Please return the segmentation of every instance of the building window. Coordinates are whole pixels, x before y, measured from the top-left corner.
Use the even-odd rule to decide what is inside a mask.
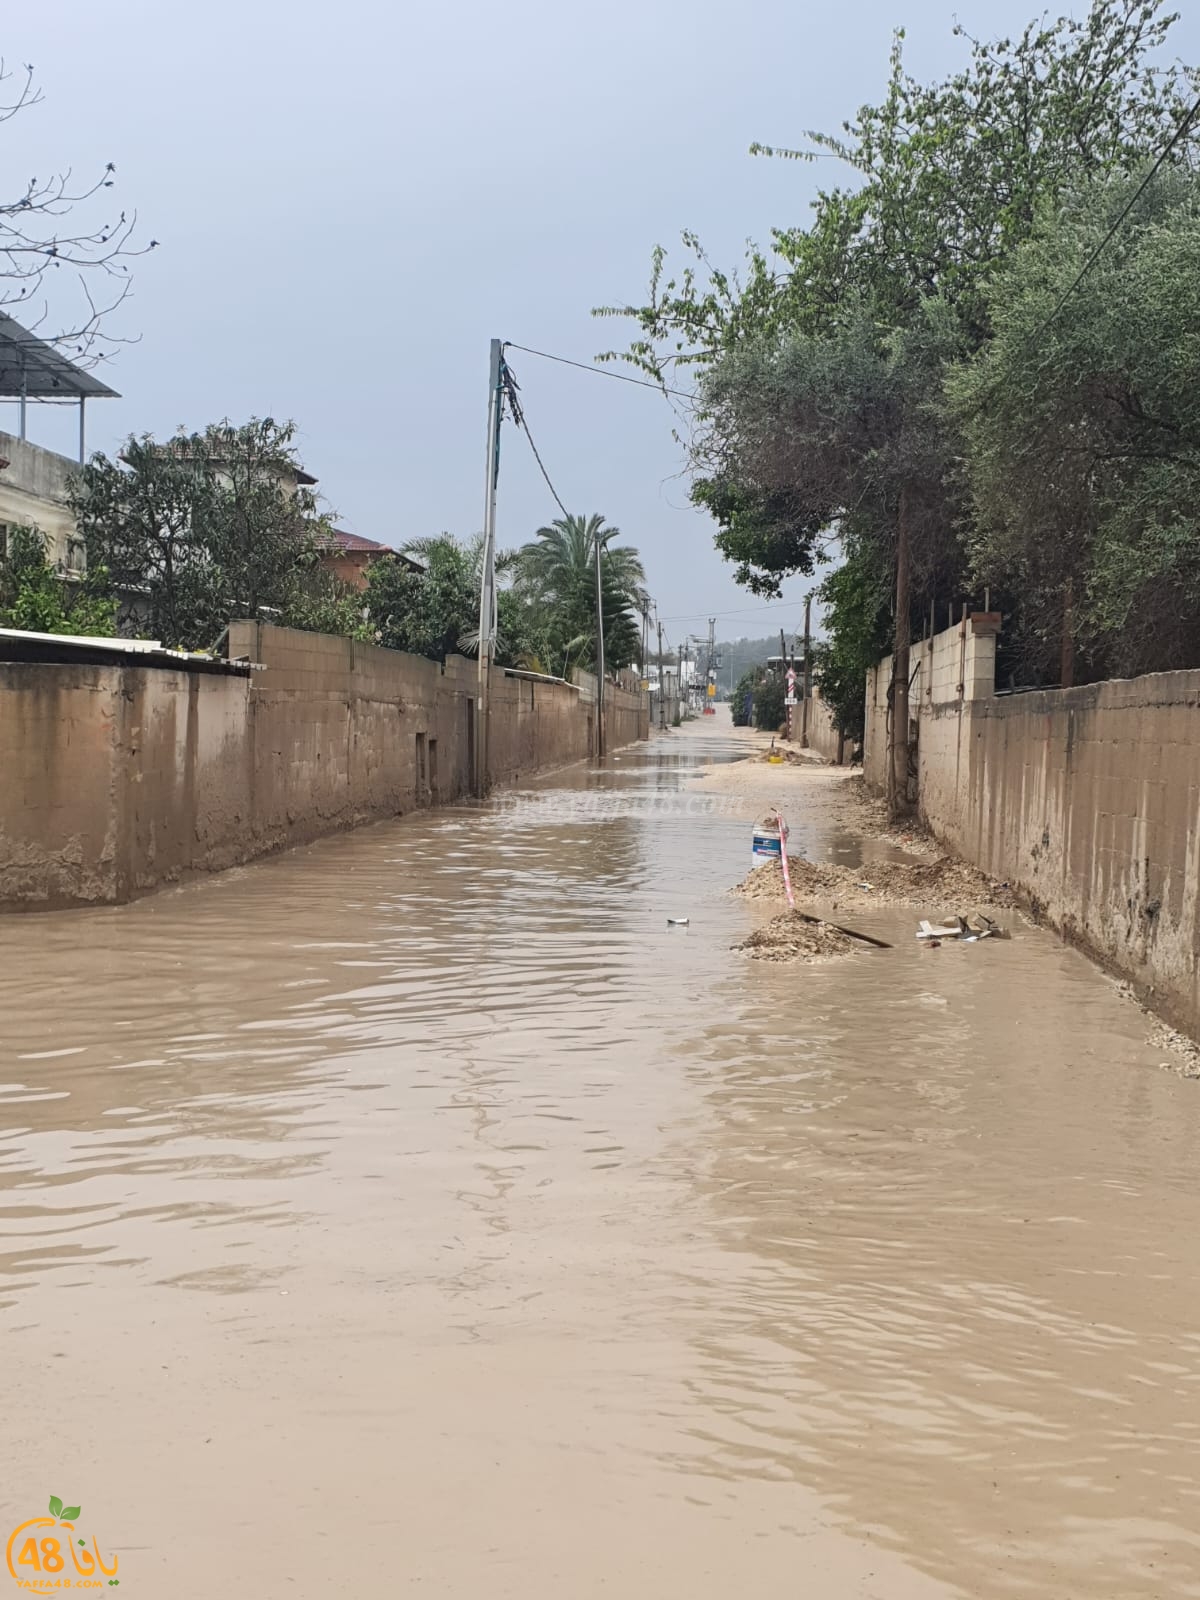
[[[0,523],[0,560],[6,560],[8,556],[8,543],[9,525],[5,523]]]
[[[86,563],[86,548],[83,540],[76,538],[69,538],[67,542],[67,566],[69,571],[73,573],[83,573]]]

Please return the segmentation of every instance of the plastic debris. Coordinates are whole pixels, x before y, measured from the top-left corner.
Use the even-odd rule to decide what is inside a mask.
[[[689,917],[668,917],[667,922],[668,926],[688,926],[690,922]]]
[[[945,939],[956,939],[963,943],[972,943],[987,938],[1008,938],[1008,932],[988,917],[980,914],[973,924],[967,917],[960,914],[954,921],[941,926],[935,926],[926,919],[920,921],[916,935],[917,939],[935,942]]]

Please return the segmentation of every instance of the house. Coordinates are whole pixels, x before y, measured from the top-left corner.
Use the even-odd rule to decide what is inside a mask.
[[[386,545],[342,530],[335,530],[322,548],[320,565],[335,578],[358,590],[366,589],[368,570],[373,563],[385,557],[392,557],[415,571],[425,570],[421,562]]]
[[[63,574],[82,574],[85,564],[84,542],[76,536],[75,521],[68,504],[69,480],[85,457],[85,408],[88,398],[118,398],[117,393],[0,311],[0,402],[16,406],[17,432],[0,431],[0,558],[7,554],[8,530],[20,526],[34,526],[46,537],[48,557]],[[79,421],[79,452],[77,461],[27,440],[28,407],[38,404],[77,404]]]

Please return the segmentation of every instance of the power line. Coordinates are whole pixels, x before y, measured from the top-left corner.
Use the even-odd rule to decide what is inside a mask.
[[[514,422],[524,432],[538,466],[554,500],[565,518],[570,516],[549,475],[528,426],[523,409],[518,397],[519,387],[514,374],[506,362],[502,362],[502,379],[506,396],[509,402]]]
[[[513,348],[540,358],[573,367],[591,374],[648,388],[660,393],[670,394],[691,401],[695,400],[695,395],[647,380],[635,378],[626,374],[608,370],[603,367],[592,366],[567,358],[522,346],[511,342],[506,342],[506,348]]]
[[[719,619],[781,608],[798,608],[804,605],[803,599],[794,601],[776,601],[758,607],[744,608],[722,612],[713,612],[706,610],[700,612],[687,614],[677,614],[662,620],[679,621],[686,621],[713,616]]]
[[[1029,342],[1034,344],[1045,334],[1116,234],[1171,152],[1186,134],[1191,124],[1200,111],[1199,97],[1183,118],[1175,132],[1099,244],[1092,253],[1077,276],[1042,324],[1030,337]]]

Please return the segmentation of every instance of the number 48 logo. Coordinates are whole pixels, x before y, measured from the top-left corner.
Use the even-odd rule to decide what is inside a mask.
[[[79,1535],[76,1525],[82,1511],[80,1506],[65,1506],[58,1496],[50,1496],[49,1515],[29,1519],[13,1530],[7,1542],[6,1561],[9,1573],[22,1589],[45,1596],[63,1588],[94,1588],[119,1586],[117,1556],[110,1566],[101,1553],[95,1536],[89,1542]],[[67,1554],[76,1577],[70,1576],[67,1570]],[[68,1535],[64,1551],[63,1530]]]

